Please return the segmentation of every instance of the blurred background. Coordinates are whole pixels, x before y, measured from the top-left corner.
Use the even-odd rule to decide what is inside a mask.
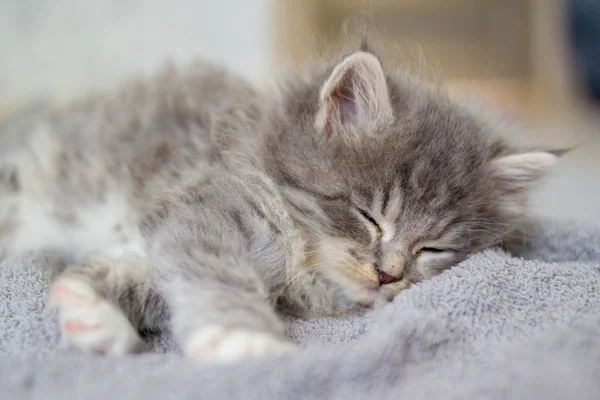
[[[435,82],[442,80],[452,95],[474,94],[523,125],[529,139],[552,146],[577,146],[536,195],[536,209],[543,214],[600,220],[600,4],[600,0],[231,0],[210,1],[177,0],[1,0],[0,5],[0,120],[38,104],[69,101],[88,92],[108,89],[130,76],[151,73],[170,60],[182,65],[200,56],[214,60],[259,83],[267,82],[278,73],[290,67],[303,68],[312,57],[334,53],[343,39],[346,22],[359,14],[369,14],[385,64],[406,67]]]

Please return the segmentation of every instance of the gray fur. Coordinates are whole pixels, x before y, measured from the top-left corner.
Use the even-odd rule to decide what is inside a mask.
[[[273,93],[264,93],[222,69],[201,62],[186,70],[168,69],[150,80],[130,83],[114,96],[95,97],[49,116],[32,129],[29,145],[10,152],[4,163],[0,204],[0,249],[6,255],[32,250],[56,251],[74,263],[61,277],[86,281],[104,299],[119,306],[136,329],[163,329],[167,320],[182,345],[195,332],[209,325],[266,333],[283,341],[283,328],[278,311],[307,316],[351,312],[372,304],[380,298],[390,300],[398,291],[447,269],[473,253],[511,238],[526,219],[526,192],[556,158],[548,153],[530,152],[524,157],[504,158],[526,152],[510,146],[497,127],[402,71],[385,71],[370,53],[357,52],[322,67],[315,67],[309,77],[290,77]],[[118,211],[115,218],[103,214],[106,207]],[[381,274],[395,281],[380,286]],[[98,219],[98,228],[88,225]]]

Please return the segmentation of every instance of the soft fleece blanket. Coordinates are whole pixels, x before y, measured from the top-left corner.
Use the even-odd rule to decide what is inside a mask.
[[[50,275],[49,260],[38,257],[7,260],[0,267],[0,399],[222,399],[233,398],[256,399],[523,399],[600,399],[600,227],[563,221],[544,223],[519,258],[498,250],[489,250],[475,256],[437,277],[406,290],[392,302],[361,316],[289,322],[288,336],[301,345],[297,352],[278,358],[251,360],[228,366],[200,366],[181,358],[169,337],[149,337],[153,351],[120,359],[89,356],[67,348],[60,343],[55,313],[45,308]]]

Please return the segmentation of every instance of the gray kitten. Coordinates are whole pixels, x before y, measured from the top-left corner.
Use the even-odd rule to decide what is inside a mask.
[[[278,313],[293,313],[305,317],[351,312],[394,297],[399,291],[453,266],[472,253],[502,242],[524,221],[528,189],[558,160],[550,151],[517,149],[505,141],[499,126],[401,71],[386,71],[374,53],[360,49],[327,66],[315,67],[308,79],[290,78],[275,92],[264,93],[222,69],[202,63],[182,72],[171,68],[150,81],[133,83],[114,96],[93,98],[18,129],[29,132],[27,146],[3,154],[0,193],[0,236],[3,256],[38,250],[58,252],[72,263],[54,282],[50,300],[58,307],[62,332],[68,342],[86,351],[121,354],[135,350],[141,342],[140,330],[171,328],[186,355],[199,360],[231,361],[242,357],[282,353],[290,348]]]

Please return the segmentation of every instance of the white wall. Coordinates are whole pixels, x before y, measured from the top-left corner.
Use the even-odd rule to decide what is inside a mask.
[[[273,37],[273,0],[11,0],[1,0],[0,5],[0,106],[10,107],[37,96],[73,97],[88,89],[104,88],[136,72],[150,72],[156,70],[168,57],[179,63],[184,63],[200,55],[222,62],[238,72],[253,79],[264,80],[269,74],[274,52]]]

